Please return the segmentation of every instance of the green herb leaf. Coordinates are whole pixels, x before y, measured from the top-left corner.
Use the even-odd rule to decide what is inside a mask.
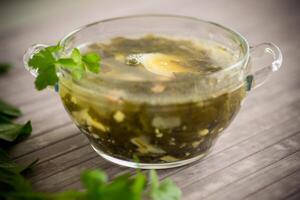
[[[28,167],[22,167],[18,165],[10,159],[4,150],[0,149],[0,196],[1,198],[1,193],[6,193],[12,191],[16,192],[17,191],[23,192],[26,191],[31,191],[31,187],[29,182],[26,180],[24,178],[20,173],[25,169]]]
[[[45,89],[48,86],[54,86],[58,81],[58,77],[56,73],[56,70],[55,65],[50,65],[46,68],[40,68],[38,71],[38,75],[35,81],[36,88],[39,90]]]
[[[82,173],[81,179],[86,190],[82,191],[66,191],[58,193],[49,193],[33,192],[30,185],[18,172],[20,171],[20,167],[8,159],[6,157],[4,162],[10,163],[3,166],[0,165],[0,185],[5,187],[5,190],[7,199],[43,200],[47,199],[52,200],[118,200],[122,199],[131,200],[142,200],[145,189],[146,177],[142,172],[138,172],[133,178],[130,174],[125,174],[117,177],[110,182],[107,181],[107,176],[103,171],[97,170],[86,171]],[[151,183],[151,191],[150,195],[152,200],[179,200],[181,195],[180,190],[170,181],[164,181],[159,184],[157,176],[153,170],[151,174],[154,185]],[[14,186],[13,182],[15,181],[19,181]],[[1,192],[5,191],[0,189],[0,196],[1,198]],[[15,166],[17,170],[13,170]],[[1,150],[0,155],[1,157]]]
[[[3,74],[7,72],[11,67],[11,65],[7,63],[0,63],[0,74]]]
[[[75,80],[79,80],[82,79],[85,71],[83,65],[79,65],[81,66],[78,66],[71,71],[72,76]]]
[[[100,71],[99,64],[100,60],[101,60],[98,54],[94,53],[90,53],[88,54],[87,54],[83,56],[82,57],[83,62],[84,62],[88,70],[94,73],[98,73]]]
[[[124,174],[116,178],[108,183],[106,174],[104,172],[97,170],[93,170],[91,171],[87,171],[82,174],[82,181],[84,185],[87,189],[86,198],[84,199],[93,200],[117,200],[121,199],[132,200],[141,200],[142,196],[145,186],[146,181],[146,177],[143,173],[139,172],[133,177],[129,174]]]
[[[95,187],[96,186],[97,188],[100,187],[107,182],[107,177],[105,173],[101,171],[97,170],[90,170],[92,171],[87,171],[83,173],[82,172],[81,179],[84,185],[87,189],[93,190]]]
[[[75,48],[72,50],[71,57],[73,59],[75,63],[81,63],[82,61],[82,57],[80,53],[79,49]]]
[[[159,183],[158,177],[155,171],[153,170],[150,171],[151,186],[150,195],[153,200],[180,200],[182,195],[180,189],[169,179],[167,179]]]
[[[18,192],[22,192],[27,191],[25,192],[31,191],[31,186],[29,182],[19,173],[16,173],[8,169],[2,168],[0,168],[0,196],[1,198],[1,194],[5,194],[11,191]]]
[[[38,75],[35,81],[35,85],[38,90],[44,89],[48,86],[53,86],[57,83],[59,79],[56,73],[62,68],[68,69],[71,73],[74,79],[81,79],[83,76],[86,70],[88,70],[94,73],[98,73],[99,69],[100,55],[93,53],[89,53],[83,56],[82,56],[78,48],[74,48],[69,57],[62,57],[62,52],[63,47],[58,45],[54,46],[50,46],[35,53],[28,63],[29,66],[37,71]]]
[[[35,81],[35,85],[38,90],[42,90],[48,86],[54,86],[57,82],[58,81],[57,72],[56,65],[55,67],[56,60],[55,56],[61,48],[58,46],[51,46],[41,50],[37,53],[36,52],[30,60],[29,59],[28,65],[34,69],[36,69],[38,73],[38,75]]]
[[[5,116],[1,114],[0,115],[0,123],[11,123],[11,119],[6,116]]]
[[[20,140],[26,137],[31,134],[32,129],[30,121],[23,125],[24,124],[17,124],[12,122],[11,119],[17,117],[18,117],[22,114],[20,110],[19,109],[0,100],[0,140],[3,140],[8,142],[12,142],[16,140]]]
[[[23,125],[10,123],[1,123],[0,126],[0,139],[10,142],[12,142],[16,140],[17,139],[22,139],[30,135],[30,134],[32,130],[31,123],[29,120],[27,123]]]
[[[138,171],[133,181],[132,188],[131,186],[134,197],[134,200],[138,200],[142,198],[143,192],[145,188],[146,182],[146,177],[142,172]]]
[[[6,115],[4,116],[13,118],[18,117],[22,115],[21,111],[17,108],[13,106],[8,104],[9,103],[5,103],[5,102],[0,100],[0,115]]]
[[[57,62],[67,68],[71,68],[71,69],[75,67],[76,67],[77,64],[73,59],[69,58],[62,58],[57,61]]]
[[[45,69],[52,65],[56,62],[56,58],[54,57],[55,53],[59,53],[57,52],[61,49],[56,46],[50,46],[43,49],[33,55],[33,57],[29,60],[28,65],[34,69]]]
[[[20,167],[14,162],[10,159],[5,151],[0,148],[0,168],[4,168],[14,172],[16,173],[20,173],[22,171]]]

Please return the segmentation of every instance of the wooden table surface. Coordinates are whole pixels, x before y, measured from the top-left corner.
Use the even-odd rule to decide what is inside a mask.
[[[179,1],[169,0],[131,1],[69,1],[30,1],[1,5],[1,18],[0,47],[0,62],[9,61],[15,66],[8,74],[0,77],[0,98],[20,107],[25,114],[18,121],[32,120],[33,128],[32,136],[12,148],[10,152],[17,162],[22,163],[28,162],[36,158],[40,158],[39,162],[28,176],[37,190],[48,191],[59,191],[68,188],[80,188],[79,175],[82,170],[87,169],[99,168],[105,170],[109,175],[113,176],[133,169],[113,165],[102,158],[93,151],[88,142],[71,121],[63,108],[58,95],[49,89],[41,92],[35,90],[33,84],[33,77],[23,68],[22,56],[26,48],[35,43],[53,44],[69,32],[81,25],[106,18],[132,14],[149,13],[167,13],[192,16],[220,23],[240,32],[253,44],[268,41],[276,43],[283,50],[284,60],[282,69],[271,77],[262,87],[250,92],[244,105],[236,119],[219,139],[211,153],[200,161],[187,166],[168,170],[159,170],[160,178],[171,177],[181,188],[184,195],[184,200],[215,199],[271,199],[300,199],[300,69],[299,65],[300,53],[300,5],[297,1],[263,0],[242,1],[238,0],[210,1],[185,0]]]

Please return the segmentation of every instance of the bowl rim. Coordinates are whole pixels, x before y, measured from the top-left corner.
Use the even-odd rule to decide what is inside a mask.
[[[215,26],[224,30],[233,35],[238,39],[242,46],[245,51],[244,55],[239,58],[236,62],[223,69],[213,72],[207,74],[199,75],[199,77],[207,77],[223,73],[229,72],[229,71],[238,67],[248,62],[250,53],[250,46],[246,38],[236,31],[227,27],[211,21],[204,20],[194,17],[181,15],[165,14],[137,14],[135,15],[129,15],[111,18],[96,21],[82,26],[72,31],[66,35],[60,40],[59,45],[66,46],[69,39],[77,33],[87,28],[103,23],[120,20],[127,19],[141,18],[145,17],[164,18],[185,19],[208,24]],[[102,76],[103,79],[108,80],[115,82],[120,82],[141,83],[153,83],[154,81],[148,80],[142,80],[144,81],[136,80],[128,80],[120,79],[109,77]],[[155,83],[160,83],[180,82],[180,80],[174,79],[169,80],[156,80],[155,79]],[[70,76],[70,71],[63,69],[62,68],[63,74],[69,74]],[[75,81],[78,83],[81,81]]]

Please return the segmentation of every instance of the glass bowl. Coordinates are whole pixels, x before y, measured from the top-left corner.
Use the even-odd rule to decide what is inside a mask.
[[[90,81],[94,75],[90,74],[80,80],[74,80],[68,71],[63,70],[59,72],[59,77],[58,91],[65,108],[76,125],[89,140],[94,150],[102,157],[114,163],[125,166],[149,169],[158,169],[182,166],[198,160],[207,154],[220,134],[225,130],[237,114],[248,91],[262,84],[270,73],[279,69],[282,62],[282,56],[278,47],[271,43],[264,43],[251,48],[247,41],[240,34],[218,24],[189,17],[166,15],[139,15],[116,18],[100,21],[84,26],[72,32],[62,39],[60,43],[64,48],[64,53],[68,54],[74,48],[86,44],[107,40],[120,36],[126,37],[139,36],[150,34],[200,39],[219,43],[237,55],[237,62],[219,71],[195,77],[170,80],[157,80],[153,81],[129,80],[108,77],[103,73],[98,74],[98,82]],[[47,45],[37,44],[28,49],[24,56],[25,67],[29,69],[27,63],[32,56]],[[34,75],[37,73],[31,70]]]

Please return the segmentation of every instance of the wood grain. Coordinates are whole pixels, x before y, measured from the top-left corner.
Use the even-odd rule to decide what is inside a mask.
[[[62,106],[58,95],[52,90],[37,92],[33,84],[34,79],[28,72],[23,69],[22,56],[26,48],[35,43],[53,44],[64,35],[77,27],[97,20],[124,15],[148,13],[166,13],[192,16],[220,23],[237,30],[247,38],[250,44],[256,44],[266,41],[274,42],[281,47],[284,57],[284,63],[282,69],[273,75],[262,87],[250,92],[239,114],[232,124],[219,139],[211,153],[200,161],[180,168],[158,171],[160,178],[171,178],[183,189],[184,199],[188,200],[209,199],[245,199],[252,200],[256,199],[269,200],[285,199],[296,200],[300,199],[300,71],[299,63],[300,36],[300,3],[295,0],[282,1],[278,0],[255,0],[251,1],[225,0],[208,1],[188,0],[184,1],[176,0],[155,0],[149,1],[133,0],[121,6],[119,1],[105,1],[87,0],[84,5],[81,1],[71,1],[74,5],[72,11],[66,13],[70,0],[50,4],[41,2],[37,3],[35,7],[47,6],[47,10],[33,12],[24,7],[22,12],[25,13],[21,22],[17,17],[7,16],[11,21],[0,27],[0,61],[10,61],[15,67],[4,76],[0,76],[0,98],[20,107],[25,114],[17,121],[32,120],[33,132],[31,137],[10,149],[11,156],[19,163],[26,163],[38,157],[40,161],[28,176],[37,190],[48,191],[59,191],[69,188],[81,188],[79,177],[81,171],[85,169],[99,168],[103,169],[111,176],[133,170],[118,166],[104,160],[92,150],[87,140],[79,131],[71,121]],[[60,18],[59,22],[51,17],[54,13]],[[21,10],[17,7],[11,13]],[[7,7],[2,4],[0,10]],[[28,1],[29,4],[36,1]]]

